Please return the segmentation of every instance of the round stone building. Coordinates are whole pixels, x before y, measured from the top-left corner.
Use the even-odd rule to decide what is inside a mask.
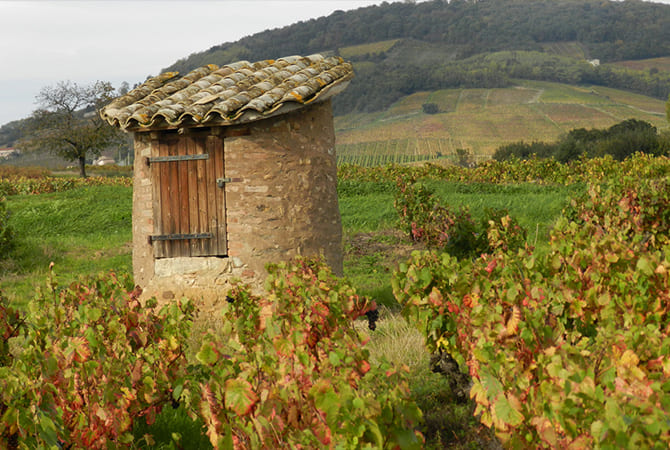
[[[151,79],[105,106],[101,114],[108,122],[134,134],[133,265],[135,283],[142,287],[146,296],[154,296],[164,301],[183,296],[214,306],[224,298],[232,280],[237,279],[259,287],[266,276],[265,263],[285,260],[300,255],[322,255],[337,274],[342,272],[342,236],[336,189],[337,179],[331,97],[344,89],[353,75],[352,66],[340,58],[313,55],[306,57],[295,56],[252,63],[244,61],[219,67],[215,65],[203,66],[183,76],[171,71]]]

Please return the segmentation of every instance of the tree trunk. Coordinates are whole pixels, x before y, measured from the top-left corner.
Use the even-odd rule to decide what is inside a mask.
[[[79,156],[78,159],[80,171],[80,177],[85,178],[87,177],[86,173],[85,168],[86,163],[85,156]]]

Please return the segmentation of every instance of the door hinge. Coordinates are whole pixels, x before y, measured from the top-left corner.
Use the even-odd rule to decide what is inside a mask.
[[[199,239],[209,239],[213,238],[213,233],[198,233],[196,234],[171,234],[153,235],[149,236],[149,242],[160,241],[178,240]]]
[[[170,162],[184,161],[203,160],[209,160],[209,154],[195,154],[193,155],[178,155],[162,156],[152,157],[146,158],[146,163],[149,165],[153,163]]]

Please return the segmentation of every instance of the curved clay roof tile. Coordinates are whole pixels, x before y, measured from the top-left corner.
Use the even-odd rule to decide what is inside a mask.
[[[237,71],[243,68],[248,67],[246,68],[251,67],[251,63],[247,61],[240,61],[232,63],[231,63],[224,66],[229,68],[233,70],[233,71]]]
[[[213,64],[209,64],[211,65],[202,66],[195,69],[190,72],[183,77],[183,79],[194,82],[203,77],[218,69],[219,67]]]
[[[234,72],[234,71],[235,70],[228,66],[223,66],[225,67],[222,67],[216,71],[211,74],[216,75],[220,75],[218,76],[224,77]]]
[[[279,96],[274,96],[266,92],[265,94],[252,100],[242,109],[246,110],[248,109],[252,109],[258,112],[262,112],[268,109],[278,101],[282,98]]]
[[[290,56],[274,60],[266,60],[253,63],[240,61],[219,67],[213,64],[200,67],[179,78],[173,71],[151,78],[125,95],[116,99],[104,108],[101,114],[109,123],[127,129],[149,129],[166,126],[170,127],[191,126],[206,123],[216,123],[220,125],[230,125],[244,121],[253,120],[281,113],[286,102],[306,104],[331,95],[342,90],[353,76],[352,66],[338,57],[325,58],[320,55],[311,55],[306,57]]]
[[[152,119],[155,120],[159,117],[163,118],[169,123],[175,123],[183,111],[183,107],[178,104],[172,104],[160,109],[153,115]]]

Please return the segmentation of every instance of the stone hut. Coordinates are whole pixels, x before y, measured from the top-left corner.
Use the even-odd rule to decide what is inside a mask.
[[[225,296],[232,279],[237,279],[259,287],[266,276],[265,264],[301,255],[322,255],[337,274],[342,271],[341,226],[336,189],[337,184],[331,97],[344,89],[353,76],[352,66],[340,58],[314,55],[306,57],[293,56],[251,63],[242,61],[222,66],[206,65],[181,76],[175,72],[163,73],[113,101],[100,114],[110,123],[134,134],[133,265],[135,282],[144,289],[144,294],[165,301],[183,295],[214,306]]]

